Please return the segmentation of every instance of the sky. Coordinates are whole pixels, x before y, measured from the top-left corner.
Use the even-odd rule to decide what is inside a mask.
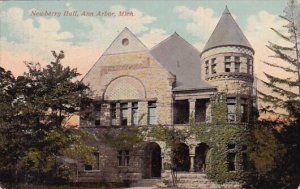
[[[261,61],[268,61],[272,53],[264,46],[270,41],[281,42],[270,28],[280,29],[286,23],[277,16],[282,14],[287,0],[192,0],[180,1],[166,0],[112,1],[107,0],[97,1],[90,0],[86,1],[63,1],[0,1],[0,66],[12,71],[15,75],[19,75],[26,71],[24,61],[33,62],[40,62],[43,66],[53,60],[51,53],[52,49],[57,51],[64,50],[66,57],[63,63],[72,67],[77,67],[79,72],[84,76],[114,39],[125,27],[129,28],[149,49],[171,35],[176,32],[194,46],[201,51],[219,20],[226,5],[247,38],[255,50],[254,65],[255,74],[259,77],[263,77],[263,72],[267,69],[272,72],[281,72],[266,67]],[[98,11],[102,12],[115,13],[116,16],[95,16]],[[132,12],[134,16],[118,16],[120,11]],[[67,16],[63,14],[67,11],[71,14],[75,11],[78,15]],[[40,15],[46,12],[52,15]],[[87,16],[91,12],[95,14]]]

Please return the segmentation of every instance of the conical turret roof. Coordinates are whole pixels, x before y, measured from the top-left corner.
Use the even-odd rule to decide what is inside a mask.
[[[209,39],[204,48],[202,53],[210,49],[217,47],[231,45],[242,46],[250,48],[253,52],[253,49],[251,45],[234,19],[226,6],[226,7],[218,23]]]

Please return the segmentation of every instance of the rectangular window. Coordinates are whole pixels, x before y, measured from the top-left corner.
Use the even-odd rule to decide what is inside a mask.
[[[227,98],[227,110],[228,118],[228,122],[235,122],[236,120],[235,107],[236,103],[236,99],[234,98]]]
[[[250,74],[250,59],[247,59],[247,73]]]
[[[99,152],[95,152],[94,154],[96,162],[95,161],[96,165],[95,163],[95,169],[98,170],[100,169],[100,156]]]
[[[236,145],[234,144],[228,144],[227,146],[228,150],[227,159],[228,171],[235,171],[236,169],[235,165],[236,153]]]
[[[128,123],[128,103],[121,103],[120,106],[121,110],[120,121],[122,126],[126,126]]]
[[[150,102],[148,102],[148,124],[151,125],[155,125],[156,123],[156,102],[152,101]]]
[[[235,62],[235,72],[238,73],[240,72],[240,63],[239,62]]]
[[[228,165],[228,171],[235,171],[235,163],[236,153],[230,153],[232,152],[228,153],[227,159]]]
[[[226,63],[230,63],[231,61],[231,56],[225,56],[224,61]]]
[[[121,150],[119,151],[118,152],[118,165],[121,166],[129,166],[129,151],[127,150]]]
[[[96,104],[95,107],[95,126],[100,126],[100,122],[101,112],[101,105],[100,104]]]
[[[111,104],[111,111],[110,109],[111,117],[111,124],[112,126],[116,126],[117,125],[117,121],[116,108],[116,103],[112,103],[114,104]]]
[[[217,73],[216,68],[217,64],[216,66],[216,58],[213,58],[211,61],[211,70],[212,74],[216,74]]]
[[[248,171],[249,169],[249,163],[247,151],[247,146],[243,145],[242,148],[242,163],[243,169],[244,171]]]
[[[132,105],[132,125],[138,125],[138,102],[133,102]]]
[[[209,60],[205,61],[205,74],[208,75],[209,73],[209,61],[207,61]]]
[[[240,99],[240,104],[241,118],[241,122],[246,122],[248,121],[247,117],[248,119],[248,112],[247,99],[243,98]]]
[[[236,56],[234,57],[235,67],[235,72],[238,73],[240,72],[240,57]]]
[[[226,62],[225,65],[225,72],[230,72],[231,70],[231,63],[229,62],[230,63]]]

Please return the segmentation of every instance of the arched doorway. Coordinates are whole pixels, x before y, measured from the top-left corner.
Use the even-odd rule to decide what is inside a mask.
[[[197,172],[204,172],[206,169],[206,156],[209,149],[209,146],[208,145],[204,143],[199,143],[201,144],[198,144],[195,150],[195,159],[194,170]]]
[[[152,142],[147,144],[144,151],[143,168],[143,177],[146,178],[161,177],[162,158],[161,157],[161,150],[160,146],[156,143],[154,142]]]
[[[186,171],[188,172],[190,168],[190,161],[189,152],[189,148],[186,144],[182,143],[178,143],[180,144],[175,144],[174,148],[173,149],[174,156],[173,157],[173,162],[176,167],[177,171]]]

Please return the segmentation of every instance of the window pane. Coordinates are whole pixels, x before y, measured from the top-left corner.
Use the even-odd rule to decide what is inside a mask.
[[[231,61],[231,57],[229,56],[225,56],[225,62],[230,62]]]
[[[230,72],[231,70],[230,71],[231,65],[231,63],[225,63],[225,72]]]
[[[235,63],[235,72],[238,72],[236,73],[240,72],[240,63]]]
[[[111,104],[111,125],[115,126],[116,124],[117,126],[116,119],[116,104],[114,103],[115,104]]]

